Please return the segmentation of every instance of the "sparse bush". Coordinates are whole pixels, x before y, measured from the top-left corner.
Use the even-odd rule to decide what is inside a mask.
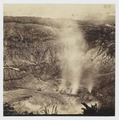
[[[111,109],[111,107],[109,108],[105,107],[101,107],[100,110],[97,106],[97,104],[93,105],[92,104],[90,108],[86,103],[82,103],[83,106],[84,104],[85,108],[82,108],[83,112],[83,116],[114,116],[115,115],[115,111],[113,107],[113,105]]]
[[[16,115],[19,114],[15,111],[14,107],[10,106],[10,104],[6,103],[4,103],[4,116],[9,116]]]
[[[86,103],[82,103],[83,106],[84,104],[85,108],[82,108],[83,112],[83,115],[88,116],[95,116],[97,113],[98,107],[97,109],[97,104],[93,105],[92,104],[90,108]]]
[[[15,107],[13,107],[8,103],[4,103],[4,116],[22,116],[20,115],[25,116],[32,116],[37,115],[31,112],[30,113],[27,111],[25,111],[21,113],[17,112],[14,108]]]

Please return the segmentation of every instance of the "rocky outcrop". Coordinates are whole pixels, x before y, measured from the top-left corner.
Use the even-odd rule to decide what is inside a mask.
[[[52,78],[57,77],[60,72],[57,65],[57,60],[56,56],[57,46],[55,46],[53,45],[57,43],[57,28],[52,28],[54,27],[42,25],[29,23],[28,24],[18,23],[12,22],[8,21],[10,22],[5,22],[4,27],[4,80],[9,80],[22,78],[26,75],[30,73],[33,73],[34,76],[43,79],[43,80]],[[17,67],[20,70],[11,69],[10,67]],[[6,66],[11,66],[9,67]]]

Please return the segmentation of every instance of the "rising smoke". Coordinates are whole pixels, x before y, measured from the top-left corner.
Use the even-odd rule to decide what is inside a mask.
[[[70,20],[68,21],[62,25],[62,29],[61,30],[59,33],[60,34],[60,38],[59,40],[62,47],[59,57],[61,61],[63,67],[62,68],[62,75],[61,84],[59,88],[59,91],[63,93],[65,92],[69,94],[77,94],[77,93],[81,86],[87,88],[88,91],[91,92],[94,86],[94,83],[96,79],[96,75],[98,74],[99,64],[98,65],[99,58],[97,58],[98,60],[93,60],[97,53],[97,50],[95,49],[88,50],[88,45],[84,37],[84,35],[82,31],[80,29],[77,23],[73,21]]]
[[[60,58],[62,62],[63,66],[62,73],[62,79],[61,84],[59,90],[62,92],[67,92],[71,94],[76,94],[80,86],[81,76],[82,78],[82,72],[84,65],[86,59],[85,58],[87,47],[86,41],[85,40],[83,36],[83,34],[79,29],[77,24],[71,21],[68,21],[68,22],[64,24],[62,30],[61,28],[60,37],[60,45],[61,43],[63,47],[62,48],[60,56],[62,58]]]

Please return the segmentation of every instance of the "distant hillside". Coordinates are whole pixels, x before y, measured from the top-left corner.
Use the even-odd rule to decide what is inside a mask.
[[[4,16],[4,21],[5,23],[10,22],[24,23],[24,24],[28,23],[37,24],[48,25],[46,26],[60,27],[61,23],[61,22],[65,21],[66,22],[70,20],[70,21],[74,21],[78,23],[80,25],[87,25],[92,24],[92,25],[100,23],[98,24],[115,24],[115,16],[109,16],[104,20],[99,21],[101,20],[93,20],[91,19],[87,20],[89,19],[85,20],[76,20],[65,18],[49,18],[35,17],[31,17],[25,16],[21,17],[23,16],[18,17],[8,16]]]

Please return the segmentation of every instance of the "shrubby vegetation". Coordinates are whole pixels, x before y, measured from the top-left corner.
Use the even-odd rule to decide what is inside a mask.
[[[58,114],[57,107],[58,106],[53,106],[51,114],[49,111],[47,107],[46,106],[42,112],[42,114],[36,113],[25,111],[21,112],[23,113],[18,112],[13,108],[15,107],[13,107],[9,104],[8,103],[4,103],[4,116],[35,116],[48,115],[61,115],[59,114]],[[100,110],[97,106],[97,104],[93,105],[92,104],[90,108],[86,103],[83,103],[81,104],[85,106],[82,108],[83,112],[82,114],[77,114],[75,115],[84,116],[114,116],[115,114],[115,110],[112,108],[100,108]]]
[[[83,104],[85,108],[82,108],[83,112],[83,114],[81,115],[86,116],[114,116],[115,115],[115,111],[113,107],[112,105],[112,108],[105,108],[107,107],[103,108],[105,107],[98,108],[97,105],[98,104],[93,105],[92,104],[90,108],[86,103],[81,103]]]
[[[25,111],[21,113],[17,112],[14,108],[15,107],[13,107],[9,104],[8,103],[4,103],[4,116],[21,116],[19,115],[31,116],[35,115],[35,114],[31,112],[29,113],[26,111]]]

